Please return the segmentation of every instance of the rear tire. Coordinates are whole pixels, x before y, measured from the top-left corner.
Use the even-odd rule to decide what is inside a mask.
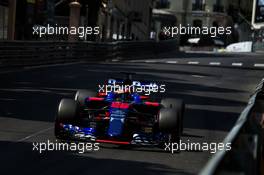
[[[85,104],[85,99],[88,97],[93,97],[97,96],[97,93],[93,91],[85,90],[78,90],[75,95],[75,101],[77,101],[80,106],[84,106]]]

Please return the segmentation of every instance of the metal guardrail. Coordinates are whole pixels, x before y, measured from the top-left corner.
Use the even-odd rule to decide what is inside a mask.
[[[123,59],[132,58],[149,57],[149,56],[178,49],[177,46],[177,41],[172,40],[158,42],[154,41],[124,41],[104,43],[88,42],[77,42],[71,43],[67,42],[35,41],[4,41],[0,42],[0,66],[14,66],[29,65],[48,64],[62,62],[87,61],[101,61],[118,57]]]
[[[263,126],[264,112],[264,78],[257,87],[255,93],[251,97],[246,108],[242,112],[237,121],[235,125],[224,140],[224,144],[231,143],[232,147],[231,151],[224,151],[226,150],[219,151],[214,155],[199,174],[200,175],[237,175],[235,174],[244,175],[264,175],[264,145],[263,136],[264,130]]]

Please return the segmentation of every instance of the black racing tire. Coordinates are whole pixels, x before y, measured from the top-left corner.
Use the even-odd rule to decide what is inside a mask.
[[[93,91],[85,90],[84,90],[80,89],[82,90],[78,90],[75,95],[75,101],[77,101],[80,106],[84,106],[85,104],[85,99],[88,97],[93,97],[97,96],[97,93]]]
[[[161,104],[162,104],[164,108],[177,108],[180,106],[178,105],[183,103],[182,100],[178,99],[170,98],[165,98],[161,100]]]
[[[161,103],[164,108],[175,108],[179,114],[177,114],[181,117],[179,117],[180,131],[182,135],[183,133],[183,125],[184,117],[185,109],[185,105],[183,101],[179,99],[170,98],[166,98],[161,100]]]
[[[77,115],[78,107],[78,106],[77,102],[71,99],[62,99],[59,104],[57,114],[55,121],[55,135],[58,139],[60,136],[60,132],[61,128],[60,124],[63,123],[69,123],[73,122]]]
[[[159,126],[159,130],[166,132],[169,132],[177,127],[178,127],[179,117],[179,111],[177,109],[173,108],[161,108],[159,112],[158,122]]]
[[[169,134],[169,142],[179,143],[181,135],[181,130],[180,117],[180,112],[178,109],[174,108],[161,108],[159,112],[158,123],[159,129],[161,132]]]

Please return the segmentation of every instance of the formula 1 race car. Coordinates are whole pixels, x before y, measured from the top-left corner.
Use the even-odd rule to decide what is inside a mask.
[[[123,90],[117,92],[114,90],[112,91],[95,93],[88,90],[78,90],[74,99],[62,99],[59,104],[58,111],[55,121],[55,135],[58,139],[67,140],[77,140],[116,144],[119,145],[162,146],[167,142],[179,142],[183,129],[184,104],[182,100],[169,98],[163,99],[159,102],[154,101],[150,99],[150,96],[142,95],[140,93]],[[124,79],[109,79],[107,83],[109,85],[113,85],[117,84],[122,85],[138,85],[142,82],[136,81],[132,81],[131,76]],[[151,86],[150,82],[147,86]]]

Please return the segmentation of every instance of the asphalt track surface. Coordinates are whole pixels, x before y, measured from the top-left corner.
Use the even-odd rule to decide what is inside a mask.
[[[166,84],[166,92],[163,96],[182,98],[187,105],[184,121],[184,131],[183,142],[221,142],[235,122],[239,114],[245,106],[250,95],[264,74],[263,70],[251,68],[243,69],[228,67],[216,67],[187,65],[140,63],[86,63],[28,68],[0,73],[0,156],[1,174],[41,174],[45,175],[58,174],[162,174],[197,174],[213,154],[207,151],[184,151],[172,154],[159,149],[142,148],[130,149],[102,144],[99,151],[86,152],[82,154],[69,151],[47,151],[41,154],[34,150],[32,143],[39,142],[56,141],[53,132],[53,123],[58,103],[63,96],[73,98],[76,89],[97,89],[97,84],[102,84],[104,80],[110,76],[117,77],[119,71],[137,72],[136,78],[141,79],[153,80]]]

